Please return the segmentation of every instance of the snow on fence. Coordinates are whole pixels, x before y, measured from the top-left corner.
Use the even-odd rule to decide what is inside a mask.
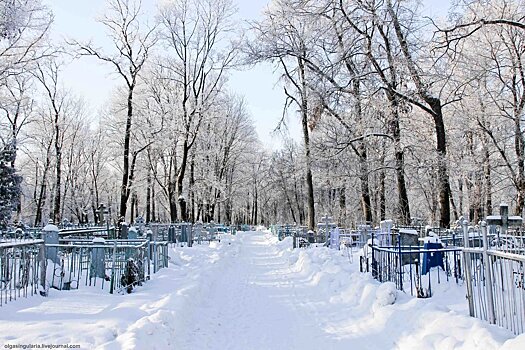
[[[470,315],[479,318],[508,329],[517,335],[525,332],[525,280],[524,275],[525,251],[523,231],[518,229],[509,234],[509,227],[517,226],[521,229],[522,217],[508,217],[508,209],[507,205],[500,205],[500,215],[487,217],[486,222],[481,222],[482,242],[478,247],[467,244],[464,249],[464,256],[467,276],[467,292]],[[463,224],[465,237],[469,234],[466,220]],[[494,229],[499,226],[499,230]]]
[[[44,262],[43,240],[6,240],[0,242],[0,306],[6,303],[20,298],[34,295],[38,293],[39,271]]]
[[[139,285],[150,278],[150,262],[164,261],[157,255],[157,244],[144,240],[112,240],[94,239],[93,241],[87,240],[64,240],[59,244],[46,244],[47,269],[46,286],[61,290],[78,289],[81,285],[90,286],[98,286],[102,289],[107,289],[111,293],[125,289],[130,291],[134,286]],[[154,273],[158,268],[154,262]]]
[[[83,285],[98,287],[111,293],[127,291],[129,293],[135,287],[150,279],[150,275],[168,266],[168,241],[150,241],[146,239],[124,240],[106,240],[100,237],[93,239],[71,238],[61,239],[55,243],[48,243],[44,240],[6,240],[0,241],[0,306],[16,299],[37,294],[45,295],[50,288],[61,290],[77,289]]]

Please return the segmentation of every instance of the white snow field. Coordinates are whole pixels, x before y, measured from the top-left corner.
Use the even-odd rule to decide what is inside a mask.
[[[428,299],[418,299],[397,291],[391,283],[379,284],[368,274],[360,274],[357,257],[352,261],[340,251],[325,248],[293,249],[289,238],[281,242],[266,232],[248,232],[224,237],[220,243],[197,245],[191,248],[170,247],[170,267],[154,275],[151,280],[128,295],[111,295],[96,288],[85,287],[72,291],[51,291],[49,298],[33,297],[12,302],[0,307],[0,346],[31,344],[79,344],[81,349],[355,349],[525,349],[525,335],[516,337],[510,332],[469,316],[463,288],[450,281],[435,288],[435,296]]]

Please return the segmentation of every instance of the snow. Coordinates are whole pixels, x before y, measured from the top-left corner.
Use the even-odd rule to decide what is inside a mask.
[[[43,231],[48,232],[59,232],[59,228],[55,225],[50,223],[46,225],[43,229]]]
[[[359,263],[351,263],[345,252],[321,247],[293,250],[290,236],[282,241],[266,232],[258,231],[223,236],[221,242],[185,247],[170,247],[170,266],[153,275],[152,279],[128,295],[111,295],[97,288],[82,286],[78,290],[64,291],[50,290],[47,298],[35,296],[6,304],[0,308],[0,344],[79,344],[86,349],[406,349],[525,349],[525,335],[516,337],[510,332],[469,316],[464,286],[453,283],[443,283],[433,286],[434,297],[426,299],[418,299],[397,290],[392,283],[380,284],[368,274],[359,273]]]

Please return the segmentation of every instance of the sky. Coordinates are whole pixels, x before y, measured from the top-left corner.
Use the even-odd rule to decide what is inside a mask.
[[[260,64],[254,67],[231,72],[229,80],[230,91],[244,96],[248,110],[254,122],[259,138],[267,149],[278,149],[281,144],[281,136],[273,132],[281,118],[285,99],[283,89],[279,81],[279,72],[270,64]],[[43,0],[53,11],[55,16],[52,35],[58,40],[65,38],[74,38],[80,41],[92,40],[95,45],[108,48],[111,44],[107,38],[103,26],[95,20],[104,12],[105,0],[74,1],[70,0]],[[63,72],[64,87],[76,94],[84,97],[94,120],[98,119],[99,112],[106,103],[119,82],[119,78],[113,73],[111,66],[100,62],[93,58],[84,58],[71,62]],[[258,20],[269,2],[268,0],[233,0],[238,9],[237,17],[241,20]],[[431,15],[446,15],[450,0],[423,0],[424,12]],[[300,140],[300,129],[299,120],[291,115],[287,120],[291,136],[296,140]],[[152,0],[143,0],[143,9],[147,15],[153,17],[156,1]]]

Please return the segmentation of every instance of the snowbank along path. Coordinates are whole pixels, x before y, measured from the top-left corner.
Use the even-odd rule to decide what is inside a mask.
[[[220,243],[197,245],[191,248],[171,248],[170,268],[161,270],[153,279],[129,295],[110,295],[93,288],[59,292],[53,290],[48,298],[35,297],[10,303],[0,309],[0,344],[79,344],[86,349],[268,349],[525,349],[525,335],[515,337],[509,332],[468,316],[463,286],[441,285],[440,293],[429,299],[417,299],[398,292],[392,283],[379,284],[368,274],[359,273],[357,261],[352,262],[339,251],[322,248],[292,250],[289,238],[281,242],[266,232],[249,232],[224,237]]]

